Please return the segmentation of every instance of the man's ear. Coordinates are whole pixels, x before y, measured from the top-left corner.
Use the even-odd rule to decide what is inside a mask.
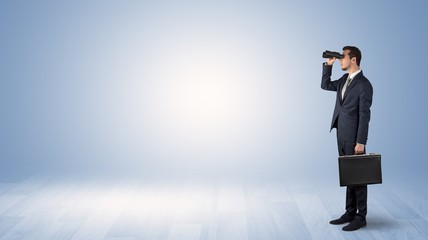
[[[356,57],[352,57],[351,60],[351,61],[356,63]]]

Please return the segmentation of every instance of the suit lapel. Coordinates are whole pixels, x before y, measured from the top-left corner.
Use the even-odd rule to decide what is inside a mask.
[[[340,100],[340,104],[342,105],[344,98],[344,96],[342,99],[342,90],[346,82],[347,77],[348,79],[349,74],[348,74],[344,76],[343,75],[343,80],[341,84],[340,83],[339,93],[338,91],[338,96]]]
[[[352,80],[351,83],[346,90],[345,94],[344,92],[344,98],[343,96],[342,102],[343,104],[343,102],[346,98],[349,93],[355,85],[358,80],[362,75],[362,71],[356,75]]]

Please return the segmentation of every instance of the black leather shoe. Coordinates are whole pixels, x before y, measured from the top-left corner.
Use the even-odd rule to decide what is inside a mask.
[[[360,229],[362,227],[366,226],[367,224],[366,220],[358,219],[360,218],[356,218],[350,222],[350,224],[342,228],[343,231],[354,231]]]
[[[343,224],[349,222],[353,221],[354,220],[354,216],[351,216],[346,213],[344,214],[339,218],[331,221],[330,220],[330,224],[337,225]]]

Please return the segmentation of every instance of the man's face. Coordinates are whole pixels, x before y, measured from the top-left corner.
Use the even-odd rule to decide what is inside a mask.
[[[341,59],[340,58],[340,62],[342,70],[347,71],[349,68],[351,64],[351,60],[349,56],[349,54],[350,50],[344,50],[342,54],[345,56]]]

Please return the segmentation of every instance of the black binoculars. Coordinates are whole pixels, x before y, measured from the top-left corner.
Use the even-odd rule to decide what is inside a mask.
[[[341,59],[345,56],[343,55],[338,52],[330,51],[327,50],[323,52],[322,57],[325,58],[334,58],[332,57],[339,59]]]

